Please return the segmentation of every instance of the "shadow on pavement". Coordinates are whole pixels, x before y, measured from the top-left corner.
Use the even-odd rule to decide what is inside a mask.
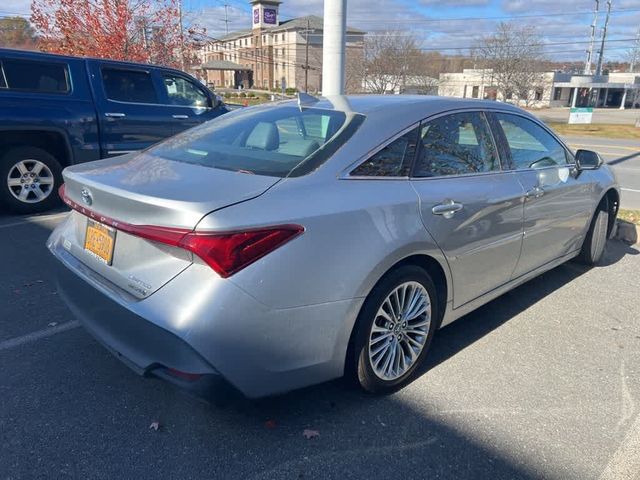
[[[631,154],[615,159],[611,161],[605,162],[609,165],[616,165],[623,162],[633,159],[637,157],[640,157],[640,152],[636,152]]]

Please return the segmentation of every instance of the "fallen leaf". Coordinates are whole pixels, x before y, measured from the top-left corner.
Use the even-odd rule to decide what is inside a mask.
[[[155,422],[152,422],[149,428],[150,429],[155,430],[153,431],[158,431],[160,427],[160,425],[158,421],[153,421]]]
[[[265,422],[265,427],[269,429],[273,429],[276,428],[277,424],[275,420],[271,419]]]
[[[303,432],[303,436],[307,439],[311,439],[316,438],[320,436],[320,434],[319,432],[315,430],[305,429]]]

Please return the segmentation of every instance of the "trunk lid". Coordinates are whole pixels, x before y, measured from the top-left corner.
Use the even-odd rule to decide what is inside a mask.
[[[169,160],[145,153],[122,156],[73,166],[66,169],[63,174],[66,186],[66,194],[73,201],[103,215],[116,220],[138,225],[156,225],[186,228],[193,228],[203,216],[215,210],[259,196],[280,180],[280,178],[242,173]],[[82,189],[91,196],[90,205],[83,201]]]
[[[253,175],[173,161],[144,153],[130,155],[73,166],[64,170],[65,198],[75,211],[70,216],[64,231],[64,248],[97,274],[136,298],[142,299],[152,294],[192,263],[192,254],[186,250],[150,240],[127,232],[123,225],[166,227],[186,231],[194,229],[202,217],[213,211],[259,196],[281,179],[273,177]],[[106,243],[105,251],[111,255],[97,253]]]

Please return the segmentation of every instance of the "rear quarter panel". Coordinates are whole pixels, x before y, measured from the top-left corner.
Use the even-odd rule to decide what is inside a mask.
[[[306,230],[303,234],[228,279],[262,303],[272,308],[281,309],[365,297],[381,277],[396,263],[413,254],[427,254],[437,259],[446,272],[446,261],[425,229],[420,219],[417,195],[407,180],[341,180],[325,181],[310,176],[285,180],[257,199],[230,207],[208,215],[198,225],[198,230],[226,230],[291,223],[303,225]]]

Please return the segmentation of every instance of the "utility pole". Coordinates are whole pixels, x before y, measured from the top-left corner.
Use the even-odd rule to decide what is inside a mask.
[[[184,43],[184,34],[183,21],[182,4],[182,0],[179,0],[178,3],[179,25],[180,45],[180,60],[181,70],[185,71],[185,66]]]
[[[639,28],[636,37],[635,45],[634,45],[630,62],[629,72],[633,73],[636,66],[640,61],[640,26]]]
[[[225,3],[224,5],[225,13],[225,17],[224,21],[225,25],[225,31],[228,36],[229,31],[229,27],[228,26],[229,22],[228,17],[228,10],[229,4]]]
[[[311,31],[310,26],[310,21],[308,18],[307,23],[307,27],[304,33],[305,33],[306,42],[305,49],[305,63],[303,67],[305,74],[305,93],[308,93],[308,83],[309,61],[309,35]]]
[[[602,37],[597,66],[596,69],[596,75],[602,75],[602,68],[604,52],[605,45],[608,25],[610,17],[611,8],[612,0],[607,0],[607,13],[602,33]]]
[[[325,0],[324,5],[324,16],[323,39],[322,94],[325,96],[340,95],[344,94],[345,72],[346,28],[346,20],[347,0]]]
[[[584,74],[590,75],[592,71],[593,55],[597,26],[597,23],[599,11],[599,0],[595,0],[594,14],[593,19],[591,26],[591,32],[589,46],[587,52],[587,56],[584,70]]]

